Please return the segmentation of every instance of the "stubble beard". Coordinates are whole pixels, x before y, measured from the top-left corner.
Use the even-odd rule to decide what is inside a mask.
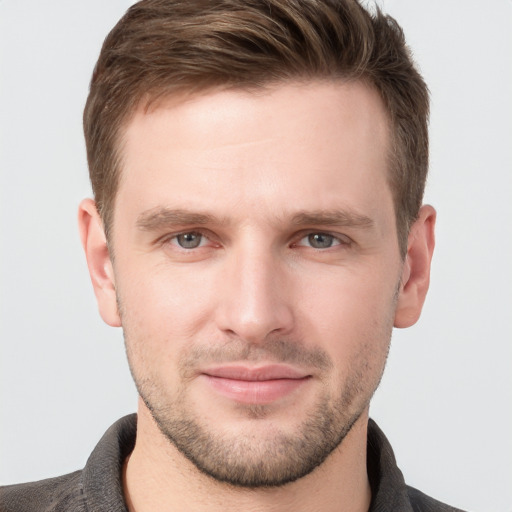
[[[324,390],[311,412],[291,434],[279,429],[258,436],[254,432],[241,434],[236,437],[213,429],[196,415],[190,404],[186,386],[182,386],[173,399],[169,398],[169,393],[159,387],[155,378],[138,376],[133,364],[134,358],[127,339],[127,350],[130,368],[140,395],[162,434],[173,445],[204,474],[216,480],[233,486],[249,488],[278,487],[306,476],[322,463],[342,442],[361,415],[365,411],[382,375],[385,359],[378,374],[369,382],[365,363],[352,373],[336,397]],[[203,355],[202,359],[233,360],[261,360],[261,353],[270,354],[274,360],[287,362],[314,361],[316,365],[332,368],[332,363],[326,354],[318,350],[308,351],[295,342],[278,340],[261,347],[255,347],[238,345],[232,351],[222,348],[222,358],[217,354]],[[272,407],[263,405],[252,406],[244,405],[242,409],[246,416],[257,421],[263,421],[272,414]],[[187,373],[187,362],[179,368],[183,378]],[[197,359],[197,355],[189,358],[189,363]]]

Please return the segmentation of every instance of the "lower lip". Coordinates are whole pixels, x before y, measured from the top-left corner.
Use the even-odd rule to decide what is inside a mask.
[[[277,379],[258,381],[251,381],[232,379],[205,375],[210,385],[220,394],[239,403],[252,404],[267,404],[291,394],[309,380],[309,377],[297,379]]]

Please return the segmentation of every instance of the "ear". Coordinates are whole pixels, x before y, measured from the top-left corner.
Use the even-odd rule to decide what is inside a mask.
[[[431,261],[435,243],[435,227],[436,213],[433,207],[424,204],[420,209],[418,218],[411,227],[408,239],[408,246],[403,268],[399,293],[395,315],[394,326],[400,328],[409,327],[416,323],[420,316],[423,305],[429,286]]]
[[[96,297],[100,314],[103,320],[109,325],[115,327],[121,326],[121,321],[117,306],[113,268],[101,219],[97,210],[95,202],[91,199],[84,199],[80,204],[78,214],[78,221],[81,239],[85,253],[92,283]]]

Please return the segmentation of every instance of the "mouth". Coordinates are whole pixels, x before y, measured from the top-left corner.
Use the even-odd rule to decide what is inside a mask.
[[[310,380],[312,376],[299,370],[285,365],[273,364],[255,367],[249,367],[241,365],[233,365],[216,367],[205,370],[201,374],[215,392],[238,403],[251,404],[268,404],[291,394]]]

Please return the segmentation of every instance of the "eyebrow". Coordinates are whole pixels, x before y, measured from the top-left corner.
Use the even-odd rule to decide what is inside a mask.
[[[299,212],[292,217],[292,223],[299,226],[308,225],[320,225],[345,227],[370,228],[374,226],[374,221],[369,217],[350,210],[320,210],[316,211],[307,211]]]
[[[218,222],[217,218],[209,214],[178,209],[160,208],[156,208],[143,212],[138,216],[136,224],[139,229],[146,231],[153,231],[170,226],[177,225],[203,225]]]
[[[208,213],[194,212],[182,209],[173,209],[162,207],[158,207],[141,213],[138,217],[136,223],[137,227],[144,231],[155,231],[172,226],[183,225],[181,226],[194,225],[221,224],[227,224],[227,219],[221,219]],[[371,218],[350,210],[316,210],[314,211],[301,211],[293,215],[291,219],[291,224],[297,226],[318,225],[363,228],[370,228],[374,226],[374,222]]]

